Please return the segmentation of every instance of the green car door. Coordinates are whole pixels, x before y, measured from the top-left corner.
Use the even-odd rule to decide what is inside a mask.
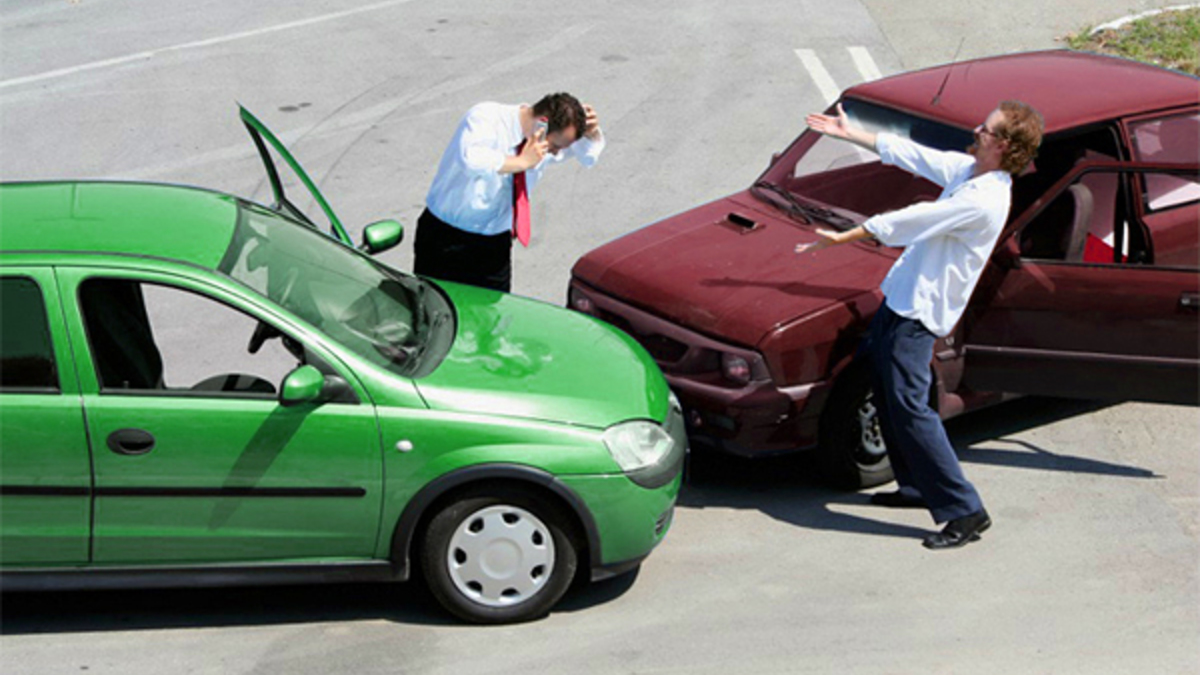
[[[77,564],[88,561],[91,481],[88,445],[75,373],[61,316],[51,267],[5,268],[0,276],[0,397],[4,406],[0,421],[0,561],[4,566]]]
[[[367,558],[375,551],[381,500],[381,453],[375,413],[349,372],[313,336],[286,325],[226,287],[181,275],[142,269],[60,269],[59,280],[80,375],[82,395],[95,460],[94,564],[146,564]],[[283,406],[278,393],[289,373],[301,365],[323,372],[333,399]],[[267,333],[283,339],[262,341]]]

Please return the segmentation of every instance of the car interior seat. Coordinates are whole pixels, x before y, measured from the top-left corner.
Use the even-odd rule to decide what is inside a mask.
[[[1066,251],[1065,259],[1069,261],[1079,261],[1083,259],[1086,241],[1091,227],[1094,208],[1094,202],[1091,190],[1080,182],[1070,186],[1064,196],[1059,198],[1071,204],[1073,211],[1070,221],[1071,225],[1064,231],[1065,237],[1062,248]]]
[[[92,279],[83,284],[80,294],[88,337],[102,389],[163,389],[163,364],[161,354],[155,343],[140,284],[136,281],[120,279]]]

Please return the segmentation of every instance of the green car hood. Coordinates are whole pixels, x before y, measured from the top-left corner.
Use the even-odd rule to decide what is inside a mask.
[[[418,389],[431,409],[518,417],[602,428],[627,419],[651,419],[662,422],[667,415],[669,390],[660,370],[645,350],[625,334],[593,318],[540,302],[493,291],[438,281],[454,303],[458,320],[455,339],[445,359],[432,373],[415,381]]]

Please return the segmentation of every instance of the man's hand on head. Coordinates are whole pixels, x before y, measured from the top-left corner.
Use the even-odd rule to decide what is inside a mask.
[[[586,113],[586,124],[584,136],[592,140],[599,140],[601,133],[597,113],[591,105],[585,104],[583,106]]]

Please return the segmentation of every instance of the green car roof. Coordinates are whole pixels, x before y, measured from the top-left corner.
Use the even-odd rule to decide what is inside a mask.
[[[54,251],[76,253],[110,253],[158,257],[186,262],[212,269],[216,267],[230,243],[237,220],[239,201],[232,196],[191,187],[156,184],[108,182],[37,182],[0,184],[0,250],[6,252],[29,251]]]

